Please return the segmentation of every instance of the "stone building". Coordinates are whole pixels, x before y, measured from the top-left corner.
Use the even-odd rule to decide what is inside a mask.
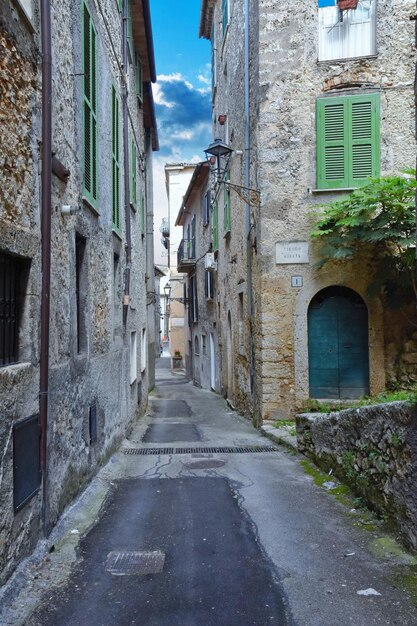
[[[181,353],[182,361],[181,365],[184,365],[185,336],[184,315],[184,276],[177,271],[177,253],[182,237],[182,229],[175,225],[178,212],[196,165],[189,163],[165,164],[165,175],[168,204],[169,235],[166,239],[168,248],[168,276],[170,289],[170,299],[168,307],[168,323],[169,345],[171,358],[177,353]]]
[[[0,581],[4,580],[42,534],[48,532],[71,500],[125,436],[136,415],[144,410],[155,363],[155,310],[151,176],[152,153],[158,146],[151,83],[156,80],[149,1],[79,0],[6,0],[0,4],[1,173],[0,196],[0,392],[2,419],[0,429],[0,508]],[[47,16],[51,7],[52,57],[50,98],[47,79],[41,77],[43,51],[45,76],[49,75],[47,43],[41,43],[42,28],[48,41]],[[47,258],[50,243],[50,289],[46,286],[47,270],[41,271],[41,259]],[[44,294],[50,308],[50,316],[41,313]],[[53,108],[42,124],[42,109],[46,111],[45,99]],[[53,175],[48,193],[48,182],[50,157]],[[50,344],[44,359],[41,350]],[[51,140],[52,156],[46,149]],[[44,226],[49,219],[51,234]]]
[[[186,307],[185,322],[185,366],[188,377],[198,386],[220,392],[219,375],[220,370],[219,355],[219,341],[216,322],[217,318],[216,310],[215,273],[216,263],[214,256],[211,230],[213,219],[211,203],[211,189],[209,177],[209,164],[203,161],[196,166],[177,218],[176,225],[183,227],[183,237],[178,250],[177,270],[186,274],[184,291]]]
[[[311,242],[312,210],[322,203],[341,197],[373,177],[399,172],[415,163],[413,83],[414,49],[413,0],[360,0],[350,3],[348,10],[341,10],[338,0],[304,0],[296,4],[277,0],[202,0],[199,35],[212,41],[213,135],[233,150],[230,156],[221,157],[222,172],[213,186],[218,233],[213,236],[217,257],[218,332],[223,338],[221,353],[223,393],[240,409],[260,419],[288,417],[309,398],[356,397],[381,391],[400,368],[410,378],[417,349],[412,326],[384,307],[382,301],[366,292],[373,267],[360,258],[355,263],[317,269],[318,254]]]

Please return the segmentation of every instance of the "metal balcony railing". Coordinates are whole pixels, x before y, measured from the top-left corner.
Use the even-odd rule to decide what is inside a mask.
[[[183,239],[180,244],[178,249],[177,256],[177,270],[180,272],[187,272],[195,266],[196,260],[196,252],[195,239]]]

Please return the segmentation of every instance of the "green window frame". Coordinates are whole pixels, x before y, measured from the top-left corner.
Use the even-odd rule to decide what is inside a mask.
[[[130,144],[130,203],[131,207],[135,210],[137,209],[137,156],[135,140],[131,137]]]
[[[316,106],[317,150],[317,188],[322,189],[354,188],[367,184],[369,177],[377,178],[380,174],[380,100],[379,93],[361,96],[349,96],[322,98],[317,100]]]
[[[112,150],[112,226],[115,231],[120,233],[120,127],[119,104],[119,100],[114,85],[111,89],[112,99],[112,132],[111,136]]]
[[[227,184],[230,177],[227,172],[225,179],[224,189],[223,193],[224,207],[224,213],[223,217],[224,223],[223,222],[224,230],[224,235],[230,233],[231,229],[231,216],[230,193],[230,189]]]
[[[135,58],[135,73],[136,95],[140,101],[143,102],[143,78],[142,63],[136,51]]]
[[[229,21],[229,0],[222,0],[222,30],[223,36],[225,35]]]
[[[213,206],[213,248],[216,252],[219,248],[219,242],[218,221],[218,203],[217,198]]]
[[[82,45],[83,57],[82,61],[83,69],[83,111],[82,115],[83,137],[83,195],[93,207],[97,209],[98,199],[98,173],[97,110],[97,34],[87,5],[83,2],[83,22]]]

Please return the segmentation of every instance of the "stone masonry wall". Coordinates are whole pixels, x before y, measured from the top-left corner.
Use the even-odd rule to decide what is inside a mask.
[[[387,404],[364,407],[325,414],[301,414],[297,416],[297,437],[299,450],[308,456],[320,467],[326,471],[332,469],[335,476],[346,482],[373,508],[396,524],[404,539],[415,549],[417,548],[417,492],[415,479],[417,468],[417,407],[406,403],[395,402]]]
[[[309,235],[314,219],[312,212],[318,205],[341,197],[337,192],[318,192],[316,180],[316,100],[327,95],[336,96],[380,93],[381,149],[381,175],[399,172],[403,168],[413,166],[415,157],[413,82],[415,59],[413,22],[408,18],[416,11],[413,0],[377,0],[377,53],[374,57],[318,62],[318,21],[316,0],[304,0],[295,6],[283,0],[260,0],[259,7],[259,121],[257,142],[259,159],[258,184],[261,190],[261,217],[258,232],[258,259],[260,282],[261,311],[257,328],[257,354],[262,417],[288,417],[309,396],[307,314],[310,301],[320,289],[334,285],[351,288],[362,296],[369,311],[370,380],[371,394],[380,391],[385,385],[385,368],[381,365],[387,360],[387,374],[391,367],[392,350],[385,351],[384,326],[389,327],[393,323],[377,298],[371,300],[367,294],[367,287],[373,268],[361,260],[349,266],[328,266],[319,271],[314,267],[319,258]],[[281,241],[303,241],[309,243],[309,263],[278,265],[275,258],[275,244]],[[290,287],[293,274],[302,277],[302,287]]]
[[[29,551],[37,537],[38,525],[39,498],[35,496],[21,511],[14,513],[13,496],[13,426],[19,420],[38,413],[39,376],[38,371],[39,348],[40,266],[38,139],[40,125],[39,112],[39,58],[37,52],[37,39],[30,26],[18,12],[15,5],[8,1],[0,3],[0,248],[0,252],[17,256],[25,260],[25,270],[24,287],[20,304],[19,363],[0,368],[0,583],[8,576],[17,560]]]

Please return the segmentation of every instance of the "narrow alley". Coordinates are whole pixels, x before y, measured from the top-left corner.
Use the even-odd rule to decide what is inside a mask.
[[[400,590],[398,583],[408,555],[373,557],[369,547],[382,532],[363,529],[361,511],[350,510],[315,484],[299,463],[299,458],[275,446],[256,431],[248,421],[231,410],[221,397],[193,386],[180,374],[169,371],[167,358],[162,358],[157,373],[157,384],[147,416],[139,421],[133,433],[61,520],[49,539],[22,565],[2,591],[0,621],[3,625],[70,626],[85,624],[93,626],[139,625],[154,626],[264,625],[269,624],[309,626],[417,624],[417,613]]]

